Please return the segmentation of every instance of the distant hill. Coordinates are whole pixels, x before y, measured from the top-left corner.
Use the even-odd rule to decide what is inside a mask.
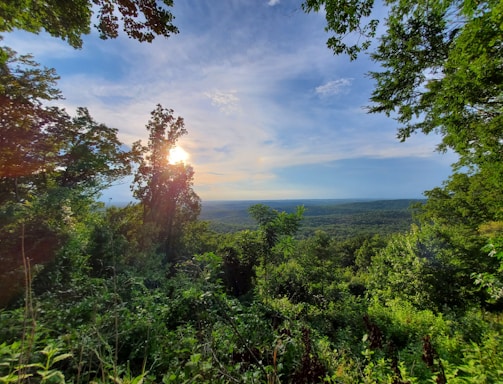
[[[320,199],[318,200],[287,200],[253,201],[203,201],[200,219],[209,221],[211,228],[218,232],[224,233],[233,232],[245,229],[255,229],[256,225],[248,213],[248,208],[255,204],[263,204],[280,211],[293,212],[299,204],[305,207],[304,219],[298,237],[306,237],[311,235],[317,230],[323,230],[331,235],[342,239],[360,235],[386,234],[405,231],[409,229],[412,222],[412,212],[410,208],[412,204],[423,202],[425,200],[413,199],[381,200],[343,199]]]

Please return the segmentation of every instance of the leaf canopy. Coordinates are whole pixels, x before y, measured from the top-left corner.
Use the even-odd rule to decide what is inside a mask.
[[[128,36],[141,42],[152,42],[156,36],[168,37],[179,32],[173,24],[174,17],[169,8],[173,6],[173,0],[74,0],[70,1],[60,0],[9,0],[0,3],[0,32],[9,32],[15,29],[21,29],[29,32],[38,33],[44,30],[52,36],[65,40],[74,48],[82,48],[82,35],[90,34],[92,24],[97,29],[102,39],[116,38],[119,34],[120,25]],[[95,21],[92,14],[96,14]]]

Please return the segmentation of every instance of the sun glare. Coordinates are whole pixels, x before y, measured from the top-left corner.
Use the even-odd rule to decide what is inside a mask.
[[[170,164],[185,163],[187,162],[189,158],[189,154],[182,148],[178,146],[177,146],[170,150],[170,151],[168,160]]]

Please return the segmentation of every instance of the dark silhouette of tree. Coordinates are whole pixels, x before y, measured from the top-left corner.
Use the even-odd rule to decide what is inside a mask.
[[[4,61],[0,61],[0,254],[2,289],[6,286],[16,287],[22,262],[19,249],[24,249],[24,257],[33,264],[46,263],[53,259],[58,249],[66,241],[75,221],[87,215],[96,195],[115,180],[131,172],[131,154],[123,150],[117,136],[117,130],[95,122],[85,108],[78,108],[76,117],[71,117],[61,108],[46,105],[45,102],[58,100],[61,96],[55,84],[58,77],[52,69],[42,68],[27,55],[19,56],[7,47],[0,51],[6,55]]]
[[[165,255],[164,262],[175,262],[178,258],[177,250],[183,231],[183,227],[197,218],[200,211],[200,199],[192,188],[194,172],[192,167],[181,162],[173,164],[169,163],[169,153],[176,145],[179,138],[187,133],[183,118],[179,117],[175,118],[173,110],[157,105],[156,109],[152,111],[151,118],[146,126],[149,133],[148,146],[143,146],[140,142],[136,142],[133,147],[133,152],[137,153],[138,166],[132,187],[135,197],[141,201],[144,211],[144,223],[152,225],[158,233],[158,238],[161,243]]]

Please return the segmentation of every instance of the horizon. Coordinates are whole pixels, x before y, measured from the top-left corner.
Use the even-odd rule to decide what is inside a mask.
[[[268,202],[272,203],[279,202],[311,202],[328,201],[351,202],[368,202],[391,201],[426,201],[426,197],[409,197],[407,198],[306,198],[272,199],[245,199],[237,200],[227,199],[215,200],[201,199],[201,204],[208,203],[263,203]],[[122,206],[124,205],[140,203],[139,201],[115,201],[110,198],[106,200],[98,199],[99,202],[103,203],[107,206],[112,205]]]

